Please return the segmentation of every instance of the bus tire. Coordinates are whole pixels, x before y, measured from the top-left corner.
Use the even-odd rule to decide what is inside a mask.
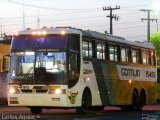
[[[40,114],[42,111],[42,107],[30,107],[30,110],[32,114]]]
[[[132,98],[132,102],[131,109],[134,111],[142,111],[143,107],[141,103],[140,102],[140,97],[138,96],[138,92],[137,91],[133,91]]]
[[[144,89],[142,89],[140,95],[140,102],[142,105],[146,105],[146,101],[147,97],[146,99],[146,93]]]
[[[87,89],[85,89],[82,96],[81,107],[77,107],[76,110],[77,113],[86,113],[86,112],[91,110],[92,101],[91,92]]]
[[[146,101],[147,97],[146,99],[146,93],[144,89],[142,89],[140,93],[139,102],[139,104],[141,108],[140,110],[142,111],[143,109],[143,105],[146,105]]]

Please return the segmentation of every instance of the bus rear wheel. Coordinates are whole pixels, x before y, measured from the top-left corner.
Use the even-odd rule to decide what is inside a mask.
[[[42,107],[30,107],[30,112],[31,110],[32,114],[40,114],[42,111]]]
[[[133,111],[142,111],[143,107],[143,103],[141,103],[140,97],[139,97],[137,92],[135,90],[132,95],[132,103],[131,107]]]
[[[124,111],[142,111],[143,110],[144,100],[145,102],[145,97],[141,95],[140,96],[139,98],[138,91],[136,90],[134,90],[132,94],[132,104],[130,105],[125,105],[121,106],[121,110]]]

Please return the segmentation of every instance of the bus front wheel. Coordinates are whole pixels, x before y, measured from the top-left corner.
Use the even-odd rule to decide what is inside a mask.
[[[30,112],[31,110],[32,114],[40,114],[42,111],[42,107],[30,107]]]
[[[76,110],[77,113],[85,113],[86,111],[90,111],[92,103],[92,99],[91,94],[89,90],[85,90],[83,93],[82,98],[82,103],[81,107],[77,107]]]

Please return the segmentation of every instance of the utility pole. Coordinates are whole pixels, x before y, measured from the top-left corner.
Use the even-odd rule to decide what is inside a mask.
[[[24,3],[23,5],[23,30],[25,30],[25,14],[24,7]]]
[[[40,20],[39,13],[39,9],[38,7],[38,11],[37,22],[37,27],[39,30],[40,26]]]
[[[145,9],[141,9],[140,11],[148,12],[147,13],[147,17],[149,18],[143,18],[141,19],[143,23],[144,20],[147,20],[147,41],[150,42],[150,21],[153,21],[151,22],[156,21],[157,23],[157,19],[151,19],[150,16],[150,12],[153,12],[155,10]]]
[[[110,11],[110,15],[106,16],[107,17],[111,18],[110,19],[110,34],[113,34],[113,22],[112,21],[114,17],[115,20],[119,20],[119,16],[118,16],[114,14],[112,14],[112,11],[115,10],[120,9],[120,6],[115,5],[117,6],[114,8],[113,9],[110,5],[110,7],[105,7],[107,6],[103,7],[103,11],[109,10]]]
[[[156,21],[157,25],[156,23],[157,29],[157,34],[159,30],[158,27],[158,20],[157,18],[157,23]]]

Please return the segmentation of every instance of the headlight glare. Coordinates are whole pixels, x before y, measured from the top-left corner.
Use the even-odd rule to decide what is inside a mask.
[[[15,93],[15,89],[14,88],[10,88],[9,91],[10,95],[11,94]]]
[[[20,93],[20,90],[17,88],[11,88],[7,91],[11,94],[15,94]]]
[[[55,92],[56,94],[60,94],[61,93],[61,89],[56,89]]]
[[[66,90],[65,89],[61,89],[57,88],[58,89],[51,89],[47,92],[50,94],[55,94],[59,95],[62,94],[66,94]]]

